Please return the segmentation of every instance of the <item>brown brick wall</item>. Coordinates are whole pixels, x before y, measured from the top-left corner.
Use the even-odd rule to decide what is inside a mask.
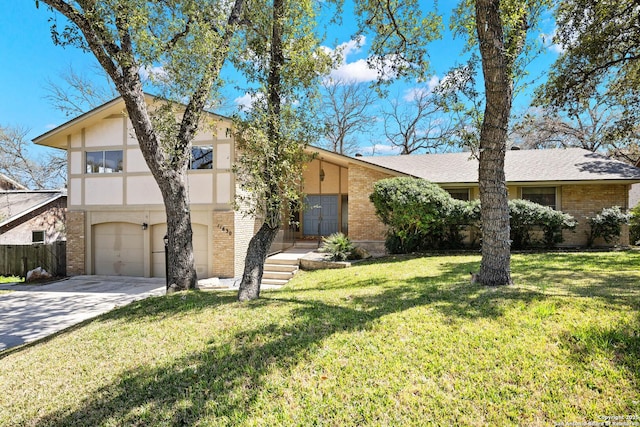
[[[348,214],[349,230],[349,236],[354,242],[363,241],[385,241],[386,228],[382,222],[377,218],[373,204],[369,201],[369,196],[373,191],[374,183],[385,178],[391,177],[391,175],[357,165],[351,164],[349,168],[349,210]]]
[[[235,240],[235,260],[234,264],[235,272],[235,277],[243,276],[246,254],[251,239],[262,225],[262,221],[249,216],[245,216],[240,212],[235,212],[235,227],[236,231]]]
[[[624,184],[592,184],[590,185],[565,185],[561,187],[561,210],[571,215],[578,221],[578,225],[574,233],[565,231],[563,234],[564,238],[563,245],[567,245],[571,246],[578,245],[585,245],[587,240],[586,233],[589,229],[587,218],[594,216],[604,208],[608,208],[614,206],[620,206],[625,212],[628,207],[628,185]],[[617,244],[624,245],[629,245],[628,227],[624,225],[621,237]],[[607,244],[599,238],[595,243],[596,246],[603,246]]]
[[[85,211],[68,211],[66,215],[67,249],[67,275],[72,276],[86,274],[85,263],[85,255],[86,251],[85,244]]]
[[[213,212],[213,266],[213,276],[225,278],[234,277],[234,239],[235,232],[234,215],[234,211],[226,211],[222,212]]]

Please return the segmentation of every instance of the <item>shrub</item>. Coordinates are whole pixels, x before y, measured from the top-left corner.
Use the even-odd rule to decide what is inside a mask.
[[[578,222],[570,215],[543,205],[541,213],[541,220],[540,225],[543,231],[543,242],[545,247],[550,248],[563,241],[562,230],[575,230]]]
[[[452,210],[453,199],[447,192],[437,185],[426,180],[406,177],[386,179],[376,182],[370,198],[381,221],[389,227],[388,237],[386,243],[387,249],[392,253],[407,253],[440,246],[445,239],[448,213]]]
[[[629,221],[630,215],[623,213],[618,205],[610,208],[605,208],[598,214],[594,217],[588,219],[590,229],[587,233],[587,246],[591,247],[596,239],[599,237],[603,238],[606,243],[610,243],[620,237],[622,230],[621,226]]]
[[[531,232],[534,226],[539,223],[539,209],[540,205],[530,201],[519,199],[514,200],[509,200],[510,228],[510,237],[512,241],[512,247],[518,249],[526,248],[532,245]]]
[[[567,229],[575,229],[577,223],[571,215],[553,209],[533,202],[521,199],[509,200],[510,222],[512,246],[517,249],[528,248],[539,242],[548,248],[554,247],[558,243],[562,243],[562,230]],[[542,238],[540,242],[533,240],[533,234],[537,228],[542,231]]]
[[[631,211],[629,233],[630,231],[630,242],[635,245],[640,242],[640,202]]]
[[[320,249],[321,252],[328,253],[331,255],[331,260],[336,261],[344,261],[348,259],[357,259],[352,256],[355,252],[356,248],[349,238],[342,233],[334,233],[329,236],[322,238],[323,245]]]
[[[462,233],[463,229],[470,228],[475,231],[479,230],[480,214],[480,204],[478,200],[471,201],[467,201],[452,199],[451,208],[447,214],[446,221],[446,232],[444,238],[443,246],[450,248],[459,248],[464,246],[463,241],[464,237]]]

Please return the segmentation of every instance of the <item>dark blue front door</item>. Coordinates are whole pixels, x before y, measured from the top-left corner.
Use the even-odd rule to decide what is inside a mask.
[[[303,234],[306,236],[326,236],[339,231],[338,224],[339,219],[338,204],[338,196],[307,196],[306,201],[306,208],[303,217]]]

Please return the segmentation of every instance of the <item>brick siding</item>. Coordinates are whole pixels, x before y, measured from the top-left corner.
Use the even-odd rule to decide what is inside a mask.
[[[382,179],[391,177],[392,175],[357,165],[351,164],[349,167],[349,210],[348,214],[349,232],[350,238],[355,242],[384,242],[386,235],[386,227],[378,218],[375,213],[375,209],[369,198],[373,190],[374,183]]]
[[[589,230],[587,218],[594,216],[604,208],[608,208],[614,206],[620,206],[625,212],[628,207],[628,184],[592,184],[588,185],[564,185],[561,187],[561,210],[571,215],[579,222],[575,232],[565,231],[563,234],[564,240],[563,245],[568,246],[581,246],[586,245],[587,238],[586,234]],[[624,225],[621,236],[617,244],[624,245],[629,245],[629,239],[628,226]],[[594,244],[596,246],[606,246],[607,244],[601,239],[597,239]]]
[[[66,256],[67,262],[67,275],[72,276],[86,274],[85,265],[85,211],[67,211],[66,217],[67,247],[67,252]]]
[[[219,212],[217,211],[213,213],[213,260],[213,276],[225,278],[234,277],[234,262],[235,258],[234,247],[235,232],[234,211],[227,211]]]

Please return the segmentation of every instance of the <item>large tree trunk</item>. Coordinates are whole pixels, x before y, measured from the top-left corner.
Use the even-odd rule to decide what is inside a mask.
[[[508,124],[512,101],[513,83],[506,51],[498,0],[476,0],[476,24],[482,60],[482,64],[485,84],[486,102],[485,112],[481,130],[479,153],[479,185],[481,205],[482,245],[482,257],[478,280],[485,285],[504,285],[511,284],[510,265],[510,233],[508,199],[504,168]]]
[[[270,227],[267,223],[263,223],[260,229],[251,239],[245,260],[245,264],[242,281],[241,282],[238,297],[239,301],[245,301],[259,298],[260,290],[264,267],[268,251],[276,236],[280,227]]]
[[[135,88],[121,91],[124,100],[143,155],[158,185],[163,197],[167,222],[168,252],[167,266],[168,278],[168,292],[191,289],[195,288],[197,280],[192,242],[192,231],[186,179],[188,160],[190,153],[190,143],[175,144],[183,147],[183,153],[177,156],[176,164],[168,165],[159,151],[159,143],[151,122],[142,88],[132,84]]]

